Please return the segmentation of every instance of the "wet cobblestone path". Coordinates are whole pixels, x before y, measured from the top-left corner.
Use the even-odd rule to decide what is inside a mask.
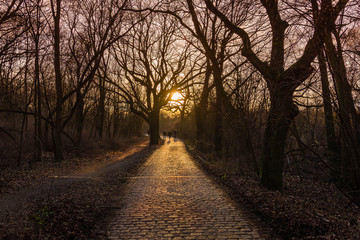
[[[171,143],[166,143],[157,150],[145,163],[140,169],[136,177],[132,177],[129,182],[123,198],[116,204],[120,207],[112,209],[108,224],[107,235],[109,239],[262,239],[255,226],[245,220],[242,213],[220,188],[199,169],[186,151],[184,144],[180,141],[171,141]]]

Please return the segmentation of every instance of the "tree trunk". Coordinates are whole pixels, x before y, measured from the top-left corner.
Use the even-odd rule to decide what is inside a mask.
[[[120,128],[119,124],[121,117],[120,118],[120,113],[117,100],[116,101],[116,97],[114,93],[114,103],[113,101],[114,107],[114,120],[113,129],[113,133],[112,137],[117,137],[119,134],[119,126]]]
[[[35,40],[35,70],[34,68],[35,76],[35,103],[36,107],[35,114],[35,159],[33,160],[40,162],[42,159],[42,128],[41,111],[42,113],[41,106],[41,94],[40,79],[40,75],[39,54],[39,43],[38,34]]]
[[[205,132],[205,119],[207,111],[209,94],[210,92],[209,81],[211,73],[211,68],[209,63],[208,61],[207,65],[204,82],[203,89],[201,94],[200,101],[198,105],[195,109],[195,113],[196,131],[196,137],[197,141],[202,141],[203,136]]]
[[[43,135],[44,143],[44,149],[48,150],[51,149],[50,144],[51,146],[51,141],[49,139],[49,123],[46,121],[45,120],[44,127]],[[49,117],[48,119],[50,119]]]
[[[25,69],[24,78],[24,90],[25,88],[24,95],[25,99],[24,104],[25,107],[23,116],[22,117],[22,121],[20,133],[19,152],[18,156],[17,167],[20,167],[21,165],[23,151],[24,135],[24,130],[27,131],[26,127],[25,129],[27,122],[27,116],[26,112],[28,111],[28,106],[27,102],[28,100],[28,96],[27,92],[28,87],[27,83],[28,79],[28,74],[29,68],[26,67]],[[29,63],[29,59],[28,52],[30,51],[27,51],[26,58],[26,65],[30,64]],[[28,46],[28,42],[26,45]]]
[[[215,126],[214,139],[215,151],[216,157],[220,158],[222,157],[223,137],[223,126],[222,122],[223,118],[223,102],[220,93],[220,92],[217,87],[216,90],[216,94],[215,113]]]
[[[249,167],[253,167],[254,171],[259,175],[260,168],[256,160],[256,158],[252,141],[248,120],[246,115],[247,115],[242,107],[240,107],[240,111],[238,112],[242,115],[241,116],[234,114],[236,118],[240,119],[242,116],[242,120],[244,123],[243,129],[239,132],[237,134],[237,138],[245,138],[245,151],[247,156],[248,164]]]
[[[208,99],[209,92],[208,89],[203,89],[202,96],[201,94],[201,99],[198,105],[195,109],[195,113],[196,131],[196,137],[197,141],[202,141],[205,131],[206,123],[205,125],[205,120],[207,111]]]
[[[204,114],[205,116],[204,108],[199,104],[195,109],[195,114],[196,132],[196,137],[197,141],[201,141],[204,134],[205,129],[204,120]]]
[[[330,164],[333,168],[332,175],[335,179],[339,175],[340,163],[338,156],[339,150],[337,147],[336,140],[335,127],[330,94],[329,83],[326,62],[324,54],[323,49],[319,49],[318,58],[321,77],[322,91],[322,95],[324,107],[325,119],[326,134],[327,142],[327,148],[329,155]]]
[[[297,107],[293,104],[292,99],[293,90],[274,90],[270,92],[271,105],[264,137],[264,143],[262,155],[262,165],[260,171],[261,184],[270,189],[277,190],[281,190],[282,186],[282,174],[284,151],[288,131],[291,123],[298,113]]]
[[[106,95],[105,90],[105,81],[101,79],[100,78],[99,85],[99,90],[100,92],[98,110],[98,117],[96,127],[97,131],[97,135],[101,138],[103,137],[104,121],[105,117],[105,99]]]
[[[150,112],[149,117],[150,138],[150,145],[157,145],[159,142],[160,135],[159,134],[159,122],[160,108],[156,107],[154,107],[152,112]]]
[[[63,154],[62,129],[63,130],[62,122],[63,114],[63,107],[62,109],[63,101],[63,95],[62,82],[61,69],[60,46],[60,20],[61,0],[56,0],[56,8],[52,5],[53,10],[54,24],[54,62],[55,74],[56,96],[56,107],[55,132],[55,136],[54,143],[55,141],[54,152],[56,161],[61,161],[64,159]]]
[[[76,108],[76,141],[77,155],[79,155],[80,154],[81,142],[83,128],[84,118],[84,102],[83,98],[84,96],[79,92],[77,92],[77,97],[78,105]]]
[[[216,92],[215,113],[215,126],[214,139],[215,151],[216,157],[220,158],[222,157],[223,143],[223,116],[225,104],[228,104],[227,99],[226,93],[224,90],[222,80],[222,70],[219,68],[214,67],[213,70],[214,83]]]

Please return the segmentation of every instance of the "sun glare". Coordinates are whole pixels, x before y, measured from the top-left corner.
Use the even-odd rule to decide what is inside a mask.
[[[176,92],[172,95],[171,100],[173,101],[177,101],[183,98],[183,96],[178,92]]]

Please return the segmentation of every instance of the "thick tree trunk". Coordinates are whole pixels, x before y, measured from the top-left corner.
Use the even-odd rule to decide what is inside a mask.
[[[264,137],[264,142],[262,156],[262,164],[260,172],[261,184],[268,188],[275,190],[281,190],[282,186],[282,173],[284,154],[284,150],[288,131],[291,123],[298,113],[298,108],[292,103],[292,90],[285,90],[281,91],[274,91],[270,93],[271,101],[271,106]]]
[[[159,134],[159,122],[160,108],[156,107],[154,107],[152,112],[149,115],[149,119],[150,137],[150,145],[157,145],[159,142],[160,135]]]

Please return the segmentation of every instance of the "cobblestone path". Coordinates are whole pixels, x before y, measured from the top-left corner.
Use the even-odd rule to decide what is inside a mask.
[[[184,144],[180,141],[171,141],[171,143],[166,143],[153,154],[140,169],[138,175],[130,180],[123,197],[117,204],[118,208],[114,208],[109,219],[107,234],[110,239],[262,239],[255,226],[245,220],[242,213],[220,188],[199,169],[186,151]]]

